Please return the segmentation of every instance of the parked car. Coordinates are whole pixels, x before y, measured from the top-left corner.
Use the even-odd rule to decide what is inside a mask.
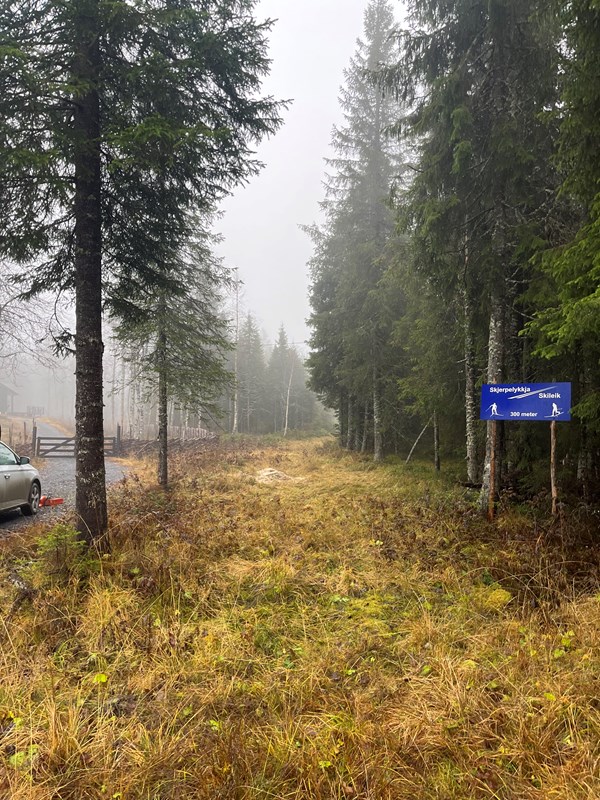
[[[39,511],[41,492],[41,482],[39,473],[30,462],[29,457],[20,457],[12,449],[0,441],[0,511],[10,510],[20,508],[23,514],[27,516],[35,515]]]

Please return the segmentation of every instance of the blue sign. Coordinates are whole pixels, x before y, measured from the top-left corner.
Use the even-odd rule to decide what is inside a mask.
[[[571,383],[560,383],[534,384],[483,384],[481,394],[480,420],[531,421],[570,421],[571,393]]]

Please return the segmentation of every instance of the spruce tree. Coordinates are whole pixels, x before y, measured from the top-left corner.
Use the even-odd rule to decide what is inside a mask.
[[[295,346],[290,344],[284,326],[280,325],[277,338],[270,355],[266,375],[266,385],[270,415],[269,431],[276,433],[282,433],[285,437],[290,430],[307,429],[314,421],[316,409],[314,394],[307,388],[307,374],[302,360]]]
[[[600,429],[600,202],[600,60],[600,8],[595,0],[574,0],[566,4],[557,4],[557,12],[565,33],[566,43],[561,73],[562,104],[554,117],[561,123],[557,161],[563,181],[562,196],[570,201],[550,242],[552,246],[541,261],[543,279],[537,289],[537,313],[528,330],[537,337],[538,353],[546,359],[558,360],[566,375],[572,369],[576,392],[574,413],[581,423],[580,439],[579,476],[585,486],[589,479],[590,454],[599,441]]]
[[[173,253],[165,273],[177,274],[182,289],[170,291],[164,287],[148,292],[145,302],[136,316],[120,322],[116,331],[122,344],[134,350],[137,365],[136,377],[143,387],[145,395],[157,405],[159,450],[158,455],[158,483],[164,487],[168,486],[168,406],[175,401],[185,413],[199,416],[216,413],[218,400],[225,386],[231,383],[232,377],[225,367],[225,355],[232,346],[226,321],[219,311],[221,304],[221,290],[228,279],[222,264],[213,254],[214,237],[210,233],[210,216],[203,219],[196,217],[193,224],[194,236],[179,253]]]
[[[267,381],[269,389],[270,430],[275,433],[285,431],[289,410],[289,402],[294,365],[290,356],[291,350],[286,332],[282,324],[279,329],[277,339],[270,354],[267,370]]]
[[[178,283],[161,270],[185,237],[189,208],[211,202],[253,171],[252,144],[279,126],[278,104],[260,95],[260,80],[267,70],[266,39],[269,23],[258,24],[252,16],[255,0],[188,0],[175,4],[168,2],[115,3],[110,0],[73,0],[59,5],[50,0],[5,0],[0,9],[0,236],[0,254],[22,264],[24,282],[32,292],[47,289],[74,292],[77,318],[75,337],[77,393],[76,412],[78,525],[85,540],[99,542],[107,526],[103,452],[102,366],[102,298],[120,313],[134,311],[145,288]]]
[[[519,300],[531,274],[529,262],[543,236],[549,214],[548,195],[557,181],[551,166],[553,135],[542,119],[543,110],[556,106],[557,34],[551,15],[535,0],[478,0],[474,3],[457,0],[442,4],[434,0],[413,0],[408,6],[412,29],[402,35],[402,56],[397,67],[385,75],[413,111],[399,126],[411,136],[417,150],[415,177],[404,213],[413,236],[416,267],[443,302],[463,307],[467,451],[470,479],[475,480],[475,383],[482,378],[482,365],[475,362],[479,309],[488,316],[486,381],[497,382],[510,378],[509,369],[523,369],[522,342],[515,335],[524,324]],[[484,485],[489,478],[492,436],[488,425]]]
[[[240,328],[238,343],[239,422],[239,432],[257,434],[265,432],[267,423],[266,416],[267,397],[266,384],[266,368],[263,344],[257,324],[252,315],[248,313]]]
[[[391,37],[394,21],[391,4],[385,0],[372,0],[367,7],[364,19],[364,40],[358,40],[356,53],[344,74],[345,82],[339,95],[345,123],[334,129],[332,141],[335,157],[328,160],[327,196],[323,203],[326,219],[324,226],[307,228],[316,249],[311,262],[312,348],[308,363],[311,373],[311,386],[337,411],[345,445],[351,448],[358,448],[369,407],[375,431],[373,437],[375,458],[381,457],[383,370],[386,359],[385,346],[390,328],[378,291],[378,284],[385,270],[387,246],[394,228],[392,214],[386,202],[393,183],[400,171],[401,152],[397,141],[386,136],[386,130],[397,117],[398,107],[392,94],[384,95],[373,79],[373,72],[382,65],[389,64],[396,58],[395,46]]]

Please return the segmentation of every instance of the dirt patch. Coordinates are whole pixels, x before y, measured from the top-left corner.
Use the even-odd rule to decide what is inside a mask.
[[[295,478],[273,468],[267,468],[258,472],[255,477],[257,482],[265,484],[280,482],[294,481],[295,482],[303,481],[305,478]]]

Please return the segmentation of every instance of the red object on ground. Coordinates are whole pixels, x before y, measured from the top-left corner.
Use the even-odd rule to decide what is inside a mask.
[[[40,507],[56,506],[64,503],[64,498],[54,498],[50,496],[45,496],[45,495],[40,498],[40,504],[39,502]]]

